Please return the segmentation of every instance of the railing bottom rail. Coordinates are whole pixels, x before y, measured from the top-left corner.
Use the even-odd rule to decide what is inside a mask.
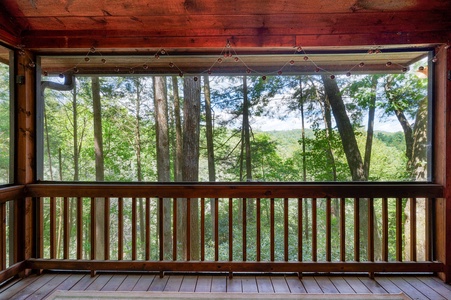
[[[91,260],[31,259],[26,261],[26,269],[38,269],[77,270],[102,271],[123,271],[188,272],[251,272],[274,273],[278,272],[285,273],[300,273],[307,272],[322,273],[345,272],[374,272],[378,273],[393,272],[430,272],[434,273],[443,271],[444,267],[443,263],[430,261],[422,262],[294,262],[241,262],[243,261],[229,262],[183,261],[139,261],[123,260],[119,261]]]

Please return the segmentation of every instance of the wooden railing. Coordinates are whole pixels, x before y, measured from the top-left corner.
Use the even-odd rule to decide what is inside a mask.
[[[20,259],[19,254],[18,256],[20,246],[17,237],[19,235],[18,231],[20,227],[18,223],[20,219],[18,215],[18,203],[24,196],[24,186],[20,185],[16,186],[4,187],[0,188],[0,283],[24,270],[25,269],[25,265],[23,261],[19,261]]]
[[[26,196],[35,198],[37,229],[36,257],[26,261],[26,268],[40,269],[156,271],[287,272],[441,272],[444,264],[433,260],[433,199],[443,197],[443,187],[432,184],[195,184],[169,184],[32,184],[26,186]],[[408,225],[404,215],[410,215]]]

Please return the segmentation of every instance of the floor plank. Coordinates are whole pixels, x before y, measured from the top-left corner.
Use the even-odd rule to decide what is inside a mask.
[[[319,293],[319,294],[323,293],[320,287],[316,281],[314,277],[308,276],[303,276],[302,281],[307,292],[308,293]]]
[[[413,299],[430,299],[434,300],[451,299],[451,286],[445,284],[435,277],[421,276],[377,276],[374,280],[364,276],[304,276],[301,282],[296,276],[270,276],[266,275],[254,276],[241,274],[230,279],[225,275],[166,275],[162,278],[151,274],[139,274],[101,273],[94,277],[86,273],[55,273],[32,275],[26,278],[19,279],[4,286],[0,291],[0,299],[34,299],[39,300],[44,299],[55,290],[72,290],[76,291],[85,290],[151,291],[192,292],[265,293],[276,294],[293,293],[323,293],[327,294],[346,293],[356,293],[361,294],[374,293],[381,294],[386,293],[397,294],[402,292]]]
[[[259,278],[258,276],[256,280],[257,282],[258,292],[261,293],[274,293],[274,289],[272,285],[272,283],[269,277],[265,277],[261,276]]]
[[[258,289],[256,280],[255,276],[242,276],[239,278],[241,278],[243,293],[258,293]]]
[[[291,293],[307,293],[307,292],[301,280],[296,276],[287,276],[286,279],[288,285]]]
[[[149,288],[149,291],[164,291],[164,289],[166,285],[169,278],[169,276],[165,276],[161,277],[159,276],[155,276],[155,277],[151,284]]]
[[[197,281],[197,276],[187,276],[189,277],[184,277],[179,291],[182,292],[194,292],[196,287]]]
[[[320,287],[323,293],[330,294],[338,294],[339,292],[338,290],[327,276],[316,276],[315,279],[318,284]]]
[[[226,277],[224,276],[213,276],[212,279],[211,292],[226,292],[227,290],[227,286]]]
[[[44,285],[55,277],[55,274],[53,274],[49,276],[40,276],[34,281],[28,285],[26,286],[17,293],[13,295],[11,295],[10,299],[15,299],[20,300],[25,299],[31,295],[44,286]]]
[[[364,277],[359,277],[359,280],[372,292],[370,293],[379,294],[387,294],[387,292],[378,282],[373,279],[370,278],[366,276]]]
[[[211,290],[212,280],[212,276],[199,275],[196,286],[196,292],[210,292]]]
[[[330,279],[331,281],[339,292],[339,293],[348,294],[354,294],[356,293],[352,287],[349,284],[343,277],[331,277]]]
[[[413,299],[419,300],[423,300],[430,299],[427,297],[410,284],[405,280],[402,278],[394,277],[390,277],[390,280],[397,286],[407,295]]]
[[[173,292],[177,292],[179,291],[182,284],[182,282],[184,278],[184,276],[180,275],[171,275],[169,278],[164,290],[164,291]]]
[[[116,291],[122,283],[126,278],[127,276],[124,274],[120,274],[113,276],[105,285],[101,290],[102,291]]]
[[[430,287],[438,293],[443,297],[448,300],[451,300],[451,286],[447,286],[442,283],[444,282],[437,282],[434,278],[428,277],[419,277],[417,278]]]
[[[128,275],[118,288],[117,291],[132,291],[135,286],[140,278],[141,278],[141,275]]]
[[[242,283],[241,278],[235,276],[231,278],[227,278],[227,292],[236,293],[242,293]]]
[[[104,274],[100,274],[95,276],[95,280],[86,288],[86,290],[95,291],[100,291],[108,282],[112,277],[112,275]]]
[[[360,281],[358,277],[350,276],[343,277],[354,290],[357,294],[367,294],[372,292]]]
[[[273,276],[272,275],[271,280],[274,290],[274,292],[279,294],[286,293],[290,293],[290,289],[288,285],[286,279],[285,281],[285,276]]]
[[[153,275],[142,275],[138,281],[137,282],[132,291],[145,291],[149,290],[150,286],[155,278],[157,276]]]
[[[429,299],[440,300],[445,300],[445,297],[444,297],[429,286],[424,283],[417,278],[413,277],[406,279],[407,282],[413,286]]]
[[[26,299],[42,299],[46,297],[50,294],[61,284],[66,280],[67,280],[70,275],[71,274],[56,274],[52,279],[45,284],[39,289],[37,290]]]

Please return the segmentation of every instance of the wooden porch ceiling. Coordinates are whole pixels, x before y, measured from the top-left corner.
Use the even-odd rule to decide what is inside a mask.
[[[47,53],[65,52],[82,54],[92,47],[111,53],[124,52],[146,52],[164,48],[172,53],[216,53],[229,41],[232,46],[254,53],[261,51],[277,53],[291,51],[296,45],[312,49],[316,47],[332,47],[392,45],[430,45],[449,42],[451,38],[451,2],[444,0],[305,0],[287,0],[283,1],[265,0],[236,1],[232,0],[169,0],[163,1],[129,0],[3,0],[0,12],[0,40],[13,46],[22,45],[27,49]]]

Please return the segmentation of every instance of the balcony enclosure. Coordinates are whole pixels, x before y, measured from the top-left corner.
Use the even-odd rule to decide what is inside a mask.
[[[0,56],[0,216],[0,282],[46,270],[84,271],[157,272],[162,276],[171,272],[222,273],[232,277],[239,273],[322,274],[369,274],[370,278],[388,273],[433,275],[450,282],[451,230],[449,187],[449,53],[449,7],[439,1],[400,4],[399,8],[380,3],[351,5],[349,9],[332,3],[327,12],[332,21],[323,21],[317,4],[310,2],[311,8],[288,5],[290,13],[272,3],[267,9],[237,3],[242,12],[225,14],[214,4],[172,3],[184,11],[167,11],[145,2],[108,8],[85,1],[69,3],[66,8],[57,3],[46,13],[41,2],[7,1],[2,16]],[[231,22],[245,16],[251,21],[248,25]],[[190,28],[184,28],[183,15],[190,17]]]

